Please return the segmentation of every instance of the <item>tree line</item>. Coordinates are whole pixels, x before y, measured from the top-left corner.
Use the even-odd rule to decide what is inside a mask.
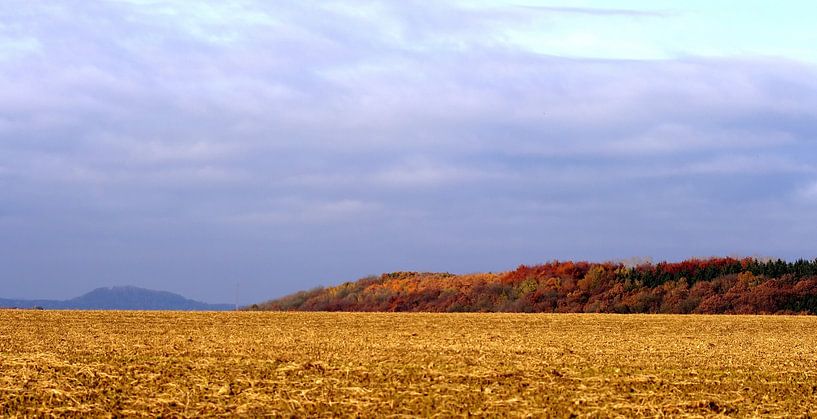
[[[457,275],[446,273],[397,272],[364,278],[332,287],[304,291],[279,299],[253,305],[252,309],[269,310],[338,311],[505,312],[552,312],[751,314],[817,314],[817,259],[792,261],[750,258],[708,258],[677,262],[643,263],[632,266],[617,262],[593,263],[589,262],[555,261],[533,266],[523,265],[510,272]]]

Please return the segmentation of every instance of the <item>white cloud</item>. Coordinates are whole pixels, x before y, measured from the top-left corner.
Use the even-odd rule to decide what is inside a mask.
[[[813,181],[813,182],[802,187],[796,192],[799,198],[809,203],[817,203],[817,181]]]
[[[461,184],[501,179],[506,178],[509,174],[492,172],[471,167],[459,167],[435,164],[421,161],[414,161],[405,163],[374,173],[367,177],[372,184],[388,187],[430,187]]]
[[[680,58],[648,61],[584,59],[540,55],[505,37],[508,29],[532,22],[516,9],[460,7],[449,3],[384,2],[313,4],[299,2],[165,3],[157,9],[138,2],[93,4],[77,1],[55,6],[36,2],[0,7],[0,39],[31,39],[38,48],[0,63],[0,211],[17,217],[0,232],[1,260],[23,278],[56,276],[40,264],[12,264],[26,252],[56,254],[75,263],[62,270],[76,278],[86,273],[70,249],[108,255],[116,271],[149,274],[139,254],[193,254],[215,282],[217,274],[264,277],[273,257],[256,249],[298,250],[302,259],[341,252],[346,259],[318,273],[332,277],[338,268],[389,269],[395,266],[468,267],[476,261],[499,268],[550,257],[607,258],[652,253],[658,258],[681,255],[701,243],[733,253],[733,244],[779,234],[777,248],[757,251],[792,253],[798,237],[773,228],[782,224],[804,226],[810,215],[797,205],[817,193],[802,181],[814,177],[817,100],[817,68],[785,60]],[[273,263],[295,275],[300,267],[293,251]],[[225,271],[224,266],[246,266],[247,271]],[[129,246],[111,247],[112,235]]]
[[[670,124],[658,125],[649,129],[647,132],[618,141],[612,141],[601,149],[615,153],[644,154],[663,153],[668,154],[693,151],[706,151],[729,150],[733,152],[744,150],[757,150],[770,149],[794,144],[796,141],[790,133],[769,131],[755,132],[744,129],[724,129],[716,127],[696,127],[691,123],[686,125]]]
[[[381,203],[351,199],[344,199],[332,201],[307,201],[300,198],[279,198],[269,203],[270,208],[262,210],[252,211],[226,215],[224,219],[229,223],[233,223],[249,225],[258,225],[277,224],[290,225],[294,224],[303,225],[322,224],[340,222],[358,221],[363,217],[369,217],[380,212],[383,208]]]

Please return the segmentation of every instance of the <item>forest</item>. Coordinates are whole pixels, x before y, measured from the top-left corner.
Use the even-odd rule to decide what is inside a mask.
[[[304,311],[471,312],[619,313],[716,314],[817,314],[817,259],[791,261],[751,258],[710,258],[671,262],[628,264],[621,262],[593,263],[589,262],[555,261],[533,266],[522,265],[511,271],[499,273],[454,274],[444,273],[398,272],[369,277],[335,286],[304,291],[248,307],[253,310]]]

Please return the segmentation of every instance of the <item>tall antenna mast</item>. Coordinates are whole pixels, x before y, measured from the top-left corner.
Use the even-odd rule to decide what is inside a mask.
[[[235,299],[235,311],[238,311],[239,305],[239,290],[240,282],[236,282]]]

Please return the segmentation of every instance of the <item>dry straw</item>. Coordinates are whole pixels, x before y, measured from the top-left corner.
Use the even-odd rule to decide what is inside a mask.
[[[0,416],[257,416],[261,415],[334,416],[462,416],[466,415],[513,416],[718,416],[817,415],[817,317],[605,315],[282,313],[256,312],[218,313],[29,311],[0,310]]]

